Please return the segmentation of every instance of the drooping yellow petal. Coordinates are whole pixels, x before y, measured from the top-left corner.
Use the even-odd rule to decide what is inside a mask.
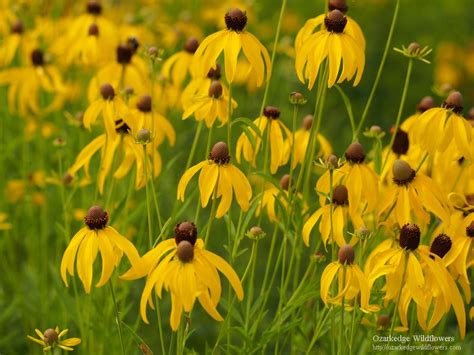
[[[219,175],[220,170],[221,170],[220,166],[214,163],[210,163],[212,164],[204,165],[199,176],[199,188],[201,200],[202,207],[206,207],[210,198],[213,193],[216,186]]]
[[[197,172],[198,171],[207,164],[209,164],[208,161],[203,161],[188,169],[183,175],[180,180],[178,184],[177,192],[177,196],[178,200],[184,201],[184,194],[187,186],[190,180]]]

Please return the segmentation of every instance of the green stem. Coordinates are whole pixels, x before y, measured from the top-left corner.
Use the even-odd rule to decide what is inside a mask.
[[[122,332],[121,321],[119,315],[118,305],[117,304],[114,290],[112,282],[112,280],[110,280],[109,284],[111,292],[114,305],[116,321],[118,330],[119,336],[122,352],[125,355],[125,349],[123,341]]]
[[[195,153],[202,129],[204,122],[205,121],[199,121],[194,137],[192,146],[188,158],[186,165],[185,171],[188,170],[191,165],[192,161],[194,157]]]
[[[387,40],[382,58],[370,93],[359,123],[356,130],[354,134],[353,140],[356,140],[365,121],[367,117],[368,113],[370,107],[376,90],[378,86],[385,63],[392,40],[393,35],[398,16],[399,10],[399,4],[400,0],[397,0],[396,3],[394,12],[389,33]]]
[[[390,142],[382,167],[381,171],[383,171],[388,161],[396,136],[399,127],[402,114],[407,94],[412,71],[413,63],[413,59],[409,58],[408,65],[402,95],[398,112],[395,124],[394,129]]]
[[[252,243],[251,261],[250,263],[251,267],[250,276],[248,284],[247,301],[246,309],[245,328],[247,332],[249,328],[250,316],[251,304],[253,304],[254,282],[255,273],[256,259],[258,252],[258,240],[254,240],[253,245]]]

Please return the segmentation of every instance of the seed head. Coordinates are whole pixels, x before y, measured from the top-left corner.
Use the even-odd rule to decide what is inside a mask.
[[[118,63],[125,65],[130,63],[133,55],[133,51],[131,47],[127,45],[122,44],[117,47],[116,52],[116,58]]]
[[[182,241],[186,241],[192,244],[193,245],[195,245],[197,238],[197,229],[194,223],[187,221],[183,221],[175,226],[174,233],[175,231],[175,236],[174,236],[176,244],[179,245]]]
[[[208,72],[207,77],[214,80],[219,80],[221,77],[221,68],[220,64],[216,64],[215,68],[210,68]]]
[[[86,216],[84,218],[85,224],[92,230],[102,229],[106,227],[109,218],[107,212],[103,210],[100,206],[96,205],[89,208],[89,209]]]
[[[194,245],[189,242],[185,240],[183,240],[178,244],[176,254],[179,260],[184,263],[187,263],[192,261],[194,256]]]
[[[328,13],[329,14],[325,17],[324,21],[326,28],[329,32],[342,33],[344,30],[347,23],[347,19],[341,11],[337,9],[335,9]]]
[[[303,118],[303,120],[302,124],[305,130],[309,131],[311,129],[313,122],[313,115],[309,114]]]
[[[263,113],[265,117],[274,119],[278,119],[280,116],[280,112],[278,108],[273,106],[266,106]]]
[[[113,100],[115,96],[115,91],[111,84],[107,83],[106,83],[101,86],[100,91],[101,94],[103,99],[106,100]]]
[[[377,326],[384,329],[389,327],[391,323],[391,321],[390,316],[389,316],[385,314],[380,314],[377,319]]]
[[[237,8],[233,8],[226,13],[224,19],[225,17],[225,22],[228,30],[232,30],[238,32],[242,31],[245,27],[247,23],[247,17],[246,12],[241,10]]]
[[[409,53],[411,54],[415,54],[416,52],[420,50],[421,47],[419,43],[415,42],[413,42],[409,44],[407,48]]]
[[[421,232],[418,226],[414,224],[406,224],[400,229],[399,243],[400,247],[409,250],[413,251],[417,249],[419,245],[420,241]]]
[[[144,144],[151,142],[151,132],[147,129],[141,128],[137,133],[136,137],[137,143]]]
[[[337,167],[338,169],[339,162],[337,156],[336,157],[333,153],[326,158],[326,163],[328,167],[336,169]]]
[[[474,220],[466,229],[466,235],[471,238],[474,238]]]
[[[463,98],[462,94],[458,91],[454,91],[447,97],[444,103],[444,107],[448,109],[452,109],[454,113],[461,113],[463,109]]]
[[[142,112],[151,112],[152,106],[152,99],[150,95],[142,95],[137,102],[136,107]]]
[[[404,131],[399,128],[395,134],[395,137],[392,148],[393,153],[397,154],[398,155],[404,155],[408,152],[409,146],[409,138],[407,132]]]
[[[266,234],[261,227],[257,226],[254,226],[250,228],[246,234],[246,235],[249,239],[256,240],[260,240],[266,236]]]
[[[89,36],[96,36],[96,38],[99,34],[99,28],[97,24],[95,23],[94,23],[89,26],[88,33]]]
[[[44,66],[45,62],[44,53],[43,51],[39,49],[36,49],[31,52],[31,60],[33,65],[36,66]]]
[[[87,13],[94,15],[100,15],[102,12],[102,5],[97,1],[92,1],[94,0],[90,1],[86,4]]]
[[[392,167],[393,179],[395,183],[399,185],[403,185],[407,184],[412,181],[415,177],[416,173],[406,161],[398,159],[394,162]]]
[[[11,33],[14,34],[22,34],[24,31],[24,27],[22,21],[21,21],[18,19],[12,24],[11,29]]]
[[[335,205],[339,206],[348,205],[348,192],[347,188],[343,185],[339,185],[334,188],[333,192],[332,201]]]
[[[418,111],[422,113],[423,112],[427,111],[427,110],[435,107],[436,105],[436,103],[433,97],[429,96],[426,96],[421,99],[416,108],[417,110]]]
[[[350,245],[343,245],[339,250],[338,255],[339,261],[342,265],[343,264],[349,265],[353,263],[355,257],[355,253],[353,247]]]
[[[377,135],[383,132],[382,128],[380,126],[376,125],[372,125],[369,130],[372,133]]]
[[[183,49],[187,52],[191,54],[194,54],[199,46],[199,43],[197,39],[193,37],[189,38],[188,38],[183,47]]]
[[[304,95],[299,92],[291,92],[289,96],[290,103],[294,105],[304,105],[307,101],[304,96]]]
[[[69,185],[73,180],[73,175],[72,175],[68,172],[63,175],[62,181],[64,185]]]
[[[208,92],[208,96],[212,98],[218,99],[219,98],[222,96],[223,89],[222,84],[218,81],[213,81],[210,86]]]
[[[433,241],[430,248],[430,252],[442,258],[448,253],[452,246],[452,242],[450,237],[443,233],[437,236]]]
[[[132,52],[135,53],[138,49],[140,45],[140,44],[137,38],[133,36],[129,37],[128,36],[126,43],[129,48],[131,48]]]
[[[474,107],[471,107],[468,112],[467,118],[470,120],[474,120]]]
[[[220,141],[215,144],[211,150],[210,154],[209,155],[209,159],[214,161],[217,164],[227,164],[231,161],[230,160],[229,152],[227,144],[224,142]]]
[[[351,163],[356,164],[363,163],[365,159],[365,153],[362,145],[358,142],[354,142],[349,145],[349,146],[346,151],[345,154],[346,159]]]
[[[290,179],[290,175],[289,174],[284,174],[280,180],[280,186],[283,190],[288,191],[289,187],[291,183]]]
[[[346,1],[347,0],[329,0],[328,5],[328,9],[329,11],[336,10],[336,9],[340,11],[345,14],[347,12],[348,8]]]
[[[49,328],[50,329],[45,330],[43,334],[44,338],[44,342],[48,345],[52,345],[56,342],[58,341],[58,337],[59,337],[58,333],[53,329]]]

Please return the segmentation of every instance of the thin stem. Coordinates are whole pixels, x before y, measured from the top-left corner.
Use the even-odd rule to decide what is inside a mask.
[[[206,245],[210,234],[212,224],[215,218],[217,203],[217,183],[213,190],[212,201],[211,210],[206,230],[206,232],[204,240],[204,244]]]
[[[188,158],[186,165],[185,172],[190,167],[195,154],[195,153],[202,129],[204,122],[205,121],[199,121],[194,137],[192,146]]]
[[[122,352],[125,355],[125,349],[123,341],[122,332],[121,321],[119,315],[118,305],[117,304],[114,290],[113,285],[111,279],[109,283],[109,284],[111,292],[114,305],[116,321],[118,330],[119,336]]]
[[[394,12],[389,33],[387,40],[382,58],[370,93],[359,123],[356,130],[354,134],[353,140],[356,140],[360,132],[360,131],[364,124],[376,90],[378,86],[385,63],[392,40],[392,38],[397,20],[399,11],[399,4],[400,0],[397,0],[396,3]]]
[[[382,167],[381,171],[383,171],[388,161],[396,136],[399,126],[407,94],[413,65],[413,59],[410,58],[408,62],[408,66],[406,74],[405,81],[403,89],[399,108],[395,124],[394,129],[386,155]]]
[[[250,314],[251,306],[253,298],[254,288],[254,279],[255,273],[256,259],[258,252],[258,240],[255,240],[252,245],[251,259],[250,264],[251,265],[250,272],[250,276],[248,284],[248,290],[247,299],[246,312],[245,329],[248,331],[250,319]]]

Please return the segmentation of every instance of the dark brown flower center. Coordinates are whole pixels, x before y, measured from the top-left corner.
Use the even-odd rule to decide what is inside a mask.
[[[106,100],[113,100],[115,96],[115,91],[113,87],[108,83],[106,83],[101,86],[100,91],[101,94],[103,99]]]
[[[115,121],[115,129],[117,133],[126,134],[128,134],[129,133],[131,129],[122,119],[119,119]]]
[[[39,49],[36,49],[31,52],[31,60],[33,65],[36,66],[44,66],[45,64],[44,53],[43,51]]]
[[[226,143],[221,141],[215,144],[212,149],[209,155],[209,159],[214,161],[217,164],[228,164],[230,161],[230,157],[228,147]]]
[[[429,96],[426,96],[421,99],[416,108],[417,110],[418,111],[422,113],[428,110],[429,109],[434,108],[436,105],[436,103],[433,97]]]
[[[45,330],[43,334],[44,338],[44,342],[48,345],[52,345],[56,342],[58,341],[58,337],[59,337],[58,333],[53,329],[49,328],[50,329]]]
[[[108,217],[108,213],[101,208],[102,207],[95,205],[97,206],[93,206],[89,209],[87,214],[84,218],[85,224],[92,230],[102,229],[106,227],[109,218]]]
[[[347,19],[341,11],[337,9],[333,9],[325,18],[324,21],[326,28],[329,32],[339,33],[343,32],[347,23]]]
[[[474,107],[471,107],[468,112],[467,118],[470,120],[471,120],[471,125],[474,123],[472,122],[474,119]]]
[[[404,131],[400,129],[399,128],[395,134],[395,137],[392,148],[393,153],[397,154],[398,155],[404,155],[408,152],[409,146],[409,138],[407,132]]]
[[[24,30],[24,27],[22,21],[18,20],[17,20],[12,24],[11,29],[11,33],[14,34],[22,34]]]
[[[193,37],[190,37],[186,42],[183,47],[183,49],[187,52],[191,54],[194,54],[199,46],[199,43],[197,39]]]
[[[176,245],[178,245],[183,241],[187,241],[193,245],[196,243],[197,237],[197,229],[194,223],[188,221],[184,221],[176,225],[174,230],[175,234],[174,238],[175,238]]]
[[[389,316],[385,314],[380,314],[377,319],[377,326],[382,328],[386,328],[391,325],[391,320]]]
[[[396,160],[392,166],[393,180],[397,185],[406,185],[412,181],[416,176],[416,171],[412,169],[410,165],[405,161],[401,160]]]
[[[221,78],[221,66],[218,64],[216,64],[215,68],[210,68],[208,72],[207,76],[209,79],[218,80]]]
[[[336,10],[336,9],[342,12],[342,13],[346,13],[348,9],[348,7],[346,1],[347,0],[329,0],[328,5],[328,9],[329,11]]]
[[[86,6],[87,12],[88,13],[94,15],[100,15],[102,12],[102,5],[97,1],[89,1]]]
[[[280,186],[283,190],[288,191],[289,187],[291,183],[290,179],[290,175],[289,174],[284,174],[280,180]]]
[[[313,115],[309,114],[304,117],[303,122],[302,124],[305,130],[309,131],[311,129],[313,122]]]
[[[144,95],[140,97],[136,105],[137,108],[142,112],[151,112],[152,106],[152,99],[150,95]]]
[[[189,242],[185,240],[183,240],[178,244],[176,254],[179,260],[184,263],[187,263],[192,261],[194,256],[194,245]]]
[[[131,49],[133,53],[136,53],[137,49],[139,48],[140,44],[137,38],[133,36],[127,38],[127,44]]]
[[[345,264],[349,265],[353,263],[355,257],[355,253],[353,247],[350,245],[343,245],[339,250],[338,255],[339,261],[341,264]]]
[[[246,12],[236,8],[234,8],[230,10],[225,14],[225,22],[228,30],[231,30],[239,32],[243,30],[245,27],[247,23],[247,17]]]
[[[474,220],[466,229],[466,235],[471,238],[474,238]]]
[[[97,24],[94,23],[90,25],[88,29],[88,35],[91,36],[96,36],[96,38],[99,34],[99,29]]]
[[[333,192],[332,201],[335,205],[340,206],[348,205],[348,192],[347,188],[343,185],[339,185],[334,188]]]
[[[263,113],[265,117],[274,119],[278,119],[280,116],[280,111],[277,107],[271,106],[266,106]]]
[[[350,144],[345,153],[345,156],[348,161],[353,164],[359,164],[364,162],[366,156],[362,145],[358,142],[354,142]]]
[[[448,109],[452,110],[455,113],[461,113],[463,109],[463,97],[461,93],[457,91],[454,91],[447,97],[445,101],[443,106]]]
[[[133,55],[133,51],[131,47],[127,45],[122,44],[117,47],[116,52],[116,58],[118,63],[123,64],[125,65],[130,63]]]
[[[430,252],[442,258],[448,253],[452,246],[452,242],[450,237],[443,233],[439,235],[433,240],[433,241],[430,248]]]
[[[400,247],[409,250],[413,251],[417,249],[419,245],[421,232],[418,226],[414,224],[406,224],[400,229],[399,243]]]
[[[210,86],[208,92],[208,96],[216,99],[220,98],[222,95],[223,89],[222,84],[218,81],[213,81]]]

